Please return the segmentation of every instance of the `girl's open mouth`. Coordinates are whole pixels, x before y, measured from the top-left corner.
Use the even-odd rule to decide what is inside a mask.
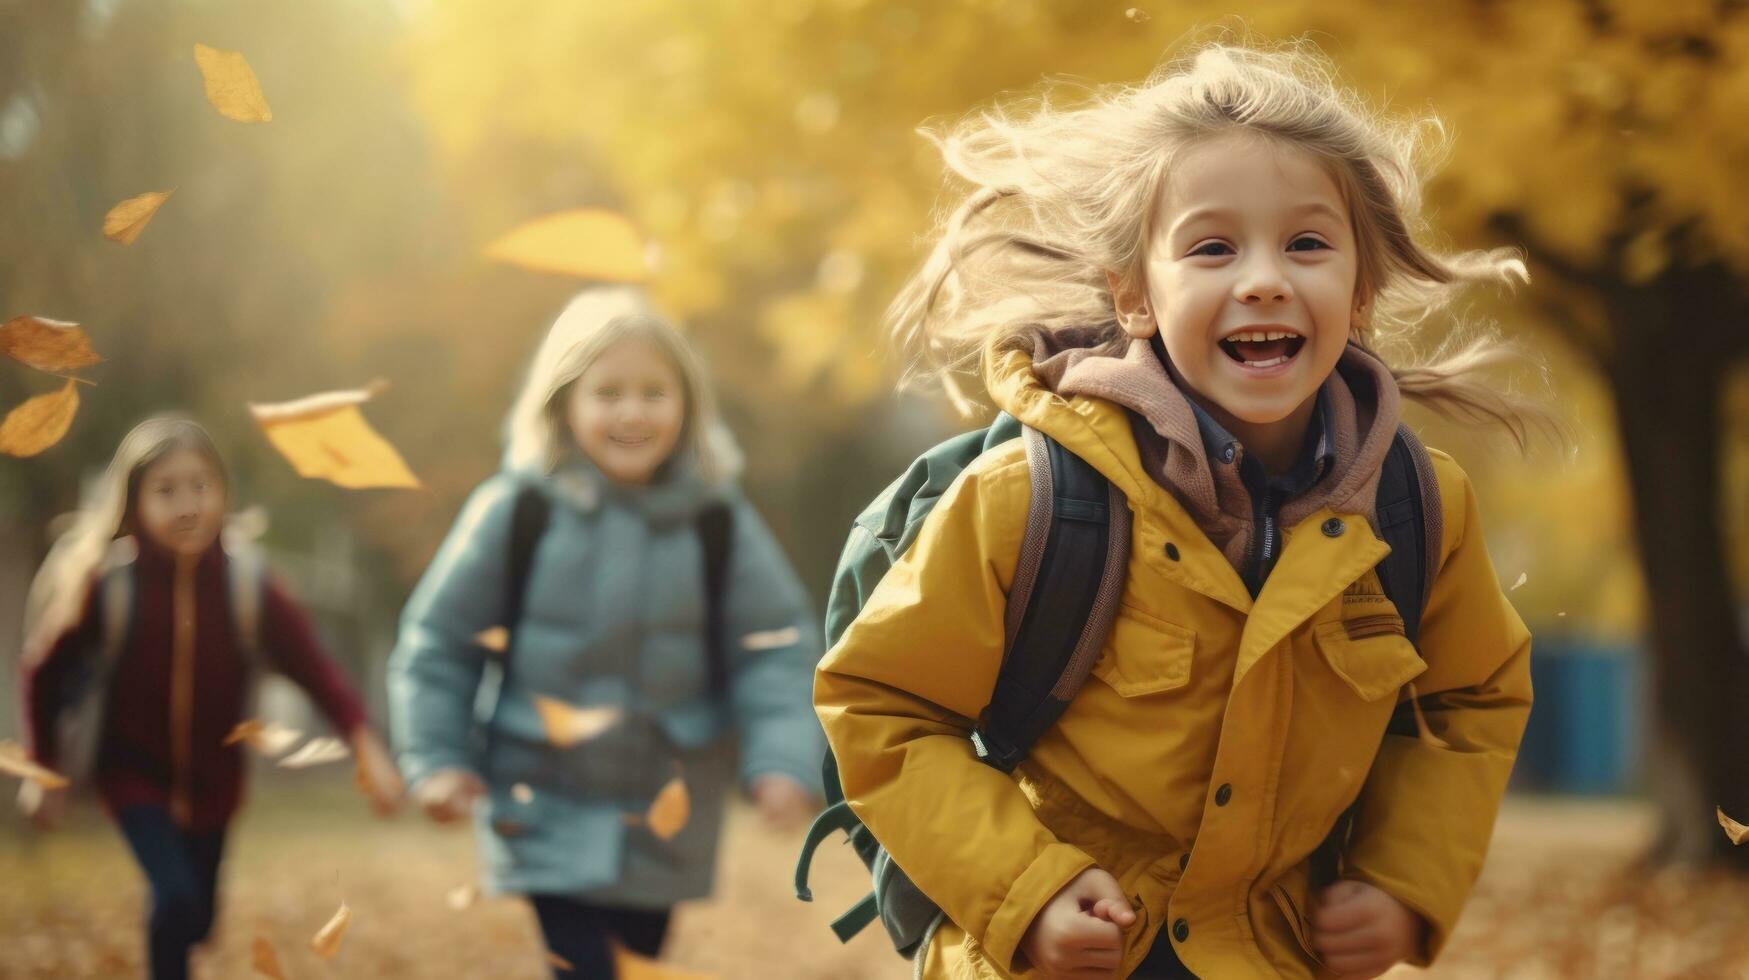
[[[1304,337],[1282,331],[1243,331],[1219,342],[1219,346],[1227,356],[1240,364],[1253,369],[1265,369],[1287,363],[1299,353],[1306,341]]]

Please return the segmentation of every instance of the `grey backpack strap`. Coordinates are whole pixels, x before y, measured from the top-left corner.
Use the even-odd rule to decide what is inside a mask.
[[[1409,641],[1417,644],[1421,617],[1431,593],[1434,576],[1438,571],[1443,533],[1443,519],[1440,496],[1431,458],[1423,444],[1406,425],[1400,425],[1382,467],[1375,508],[1380,535],[1392,549],[1378,569],[1384,592],[1391,599],[1403,621]]]
[[[980,758],[1000,770],[1011,771],[1064,712],[1097,661],[1116,616],[1128,566],[1131,516],[1123,493],[1087,462],[1035,429],[1024,430],[1032,490],[1025,535],[1008,599],[1005,626],[1007,649],[990,702],[972,736]]]
[[[226,557],[227,588],[239,651],[253,670],[264,666],[261,646],[261,621],[265,599],[266,563],[259,549],[252,546],[238,546],[227,550]]]

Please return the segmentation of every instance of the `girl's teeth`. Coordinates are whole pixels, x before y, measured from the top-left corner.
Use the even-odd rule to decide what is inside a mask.
[[[1245,366],[1258,369],[1272,367],[1279,364],[1285,363],[1289,358],[1285,356],[1280,356],[1265,361],[1245,362]]]

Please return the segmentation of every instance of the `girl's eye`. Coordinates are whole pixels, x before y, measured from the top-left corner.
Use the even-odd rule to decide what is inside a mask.
[[[667,393],[664,389],[656,388],[652,388],[645,391],[645,397],[649,400],[660,400],[666,397]]]
[[[1309,251],[1327,249],[1331,247],[1322,240],[1309,236],[1301,236],[1289,244],[1288,251]]]
[[[1232,248],[1224,242],[1212,241],[1198,246],[1192,250],[1191,255],[1206,256],[1221,256],[1234,254]]]
[[[619,390],[616,388],[603,388],[597,390],[597,396],[604,399],[613,399],[619,397]]]

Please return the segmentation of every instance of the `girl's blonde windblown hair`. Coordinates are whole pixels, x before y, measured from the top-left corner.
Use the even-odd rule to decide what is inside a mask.
[[[961,411],[973,408],[960,379],[975,375],[986,349],[1029,345],[1035,331],[1095,327],[1099,347],[1114,354],[1124,347],[1107,272],[1125,292],[1141,287],[1159,199],[1179,153],[1200,141],[1228,133],[1248,133],[1311,153],[1328,167],[1348,202],[1358,250],[1357,299],[1365,300],[1365,320],[1353,323],[1351,339],[1369,349],[1407,336],[1422,322],[1446,309],[1459,288],[1476,282],[1518,284],[1528,279],[1523,261],[1513,249],[1440,254],[1420,243],[1422,178],[1416,166],[1438,149],[1444,133],[1436,120],[1397,123],[1371,110],[1337,83],[1331,63],[1306,44],[1265,49],[1216,43],[1162,66],[1140,85],[1098,87],[1073,107],[1058,106],[1051,94],[979,112],[941,132],[925,132],[943,154],[950,179],[971,189],[942,220],[933,252],[889,307],[888,328],[910,359],[905,381],[939,380]],[[1502,422],[1523,449],[1531,426],[1553,422],[1536,403],[1499,390],[1477,377],[1480,368],[1533,362],[1522,349],[1489,331],[1469,331],[1469,342],[1445,346],[1427,360],[1392,369],[1402,393],[1463,422]]]
[[[162,415],[145,420],[124,436],[88,503],[72,516],[71,526],[59,536],[32,582],[26,601],[24,654],[28,662],[42,655],[59,636],[76,624],[91,586],[100,573],[116,540],[136,534],[135,518],[138,493],[143,473],[154,463],[177,449],[190,449],[206,457],[228,488],[228,477],[222,457],[206,429],[189,418]]]
[[[505,468],[550,473],[576,448],[565,417],[567,389],[607,350],[623,340],[638,339],[655,344],[669,359],[684,386],[685,410],[681,435],[675,450],[675,459],[690,459],[698,476],[709,483],[732,481],[740,467],[740,456],[720,417],[703,362],[678,329],[657,314],[642,291],[628,287],[591,288],[576,296],[554,322],[534,357],[523,386],[505,422]]]

